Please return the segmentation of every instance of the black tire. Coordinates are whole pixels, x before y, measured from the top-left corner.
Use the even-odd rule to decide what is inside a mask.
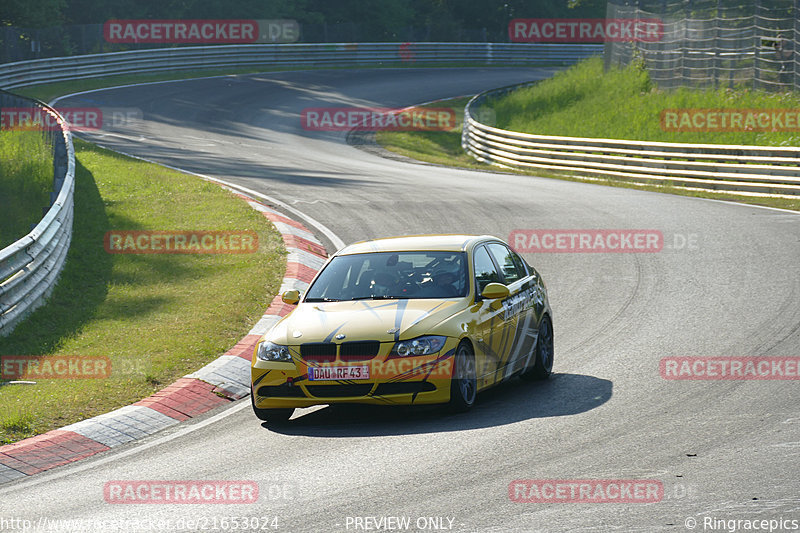
[[[451,386],[449,407],[452,412],[466,412],[474,405],[477,393],[477,382],[474,352],[468,342],[463,342],[458,346],[454,360],[454,365],[453,374],[451,380]]]
[[[255,414],[259,419],[268,423],[277,424],[286,423],[294,412],[294,408],[284,408],[262,409],[255,406],[254,396],[251,392],[251,404]]]
[[[554,351],[553,340],[553,332],[552,323],[549,317],[545,316],[540,323],[536,346],[534,348],[534,364],[532,368],[519,375],[522,379],[531,381],[548,379],[552,372]]]

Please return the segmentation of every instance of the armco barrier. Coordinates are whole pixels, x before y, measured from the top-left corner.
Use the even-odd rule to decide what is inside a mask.
[[[632,182],[665,185],[708,191],[724,192],[743,195],[774,196],[796,198],[800,192],[800,147],[741,146],[731,145],[675,143],[537,135],[505,130],[480,123],[473,117],[487,98],[501,95],[520,86],[514,86],[488,91],[477,95],[466,104],[461,147],[478,160],[506,167],[542,169],[559,173],[595,175],[626,179]]]
[[[574,45],[531,43],[417,43],[291,44],[219,45],[143,50],[45,59],[4,64],[0,65],[0,88],[11,88],[40,83],[123,74],[145,73],[181,69],[202,69],[262,66],[266,68],[285,67],[336,67],[347,66],[467,64],[472,65],[566,65],[603,52],[603,45]]]
[[[0,88],[8,89],[42,83],[115,75],[180,70],[262,66],[266,68],[285,67],[310,67],[467,64],[472,65],[565,65],[602,52],[602,45],[580,45],[513,43],[343,43],[339,44],[274,44],[202,46],[146,50],[56,58],[0,64]],[[75,162],[70,132],[59,115],[62,131],[53,136],[56,175],[54,192],[57,196],[46,216],[28,235],[0,251],[0,335],[7,335],[25,315],[41,304],[52,289],[64,263],[71,238]],[[4,93],[7,99],[19,99],[32,106],[33,101]],[[50,107],[42,106],[46,113],[56,113]]]
[[[247,335],[228,351],[202,368],[183,377],[157,392],[133,404],[32,437],[10,444],[0,446],[0,485],[89,457],[116,447],[144,438],[188,419],[195,418],[231,401],[250,395],[250,365],[256,345],[261,336],[293,308],[283,302],[278,294],[265,313]],[[304,225],[281,214],[246,193],[224,186],[268,219],[281,234],[288,255],[281,290],[305,289],[316,273],[325,264],[327,253],[321,242]]]
[[[64,265],[72,234],[75,159],[70,131],[65,121],[55,110],[41,103],[0,91],[0,114],[5,107],[39,107],[42,112],[50,114],[59,123],[59,128],[52,132],[41,130],[41,134],[47,136],[53,148],[54,174],[54,190],[52,194],[55,198],[46,214],[30,233],[0,251],[0,335],[7,335],[23,317],[41,304],[51,291]]]

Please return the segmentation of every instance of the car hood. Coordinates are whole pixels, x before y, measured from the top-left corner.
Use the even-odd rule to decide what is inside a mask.
[[[381,342],[390,342],[409,339],[423,334],[437,334],[430,329],[467,306],[465,299],[417,299],[415,300],[366,300],[319,303],[300,303],[297,308],[274,327],[267,335],[267,339],[277,344],[294,345],[312,342],[342,342],[362,340],[377,340]],[[335,338],[344,334],[344,338]]]

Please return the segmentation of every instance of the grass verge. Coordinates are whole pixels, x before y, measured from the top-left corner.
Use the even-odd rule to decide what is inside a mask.
[[[735,138],[703,133],[690,139],[663,136],[659,118],[661,109],[684,107],[735,107],[731,102],[736,101],[736,107],[800,107],[800,95],[760,93],[744,90],[745,99],[741,103],[727,91],[712,91],[696,95],[688,91],[677,91],[672,100],[665,100],[664,94],[649,87],[648,77],[636,68],[609,73],[609,80],[602,79],[602,61],[598,59],[589,60],[531,87],[515,91],[505,98],[485,104],[495,113],[498,127],[542,134],[570,136],[645,139],[678,142],[753,144],[765,144],[768,140],[774,145],[797,145],[796,133],[774,133],[732,132],[744,134]],[[452,107],[456,112],[458,123],[454,130],[445,132],[414,131],[410,132],[376,132],[376,142],[388,150],[415,159],[430,163],[497,172],[499,167],[478,162],[461,149],[461,130],[464,106],[470,98],[460,97],[427,104],[423,107]],[[602,177],[581,177],[540,170],[519,170],[505,169],[506,172],[666,193],[684,196],[708,198],[800,211],[800,199],[789,199],[745,196],[723,193],[686,190],[669,185],[639,185],[625,180]],[[631,115],[627,115],[626,106],[631,101]],[[644,126],[636,125],[642,119]]]
[[[218,356],[234,344],[260,316],[283,278],[285,250],[279,235],[269,223],[239,200],[215,186],[188,176],[104,150],[76,139],[76,194],[74,236],[65,269],[50,300],[5,338],[0,337],[0,355],[44,357],[48,355],[109,356],[113,367],[124,370],[101,380],[38,381],[35,385],[6,385],[0,379],[0,444],[12,442],[117,408],[142,398]],[[109,255],[103,249],[103,234],[110,229],[180,229],[255,230],[259,235],[260,252],[251,256]],[[14,166],[0,162],[0,207],[8,216],[0,229],[0,237],[10,243],[26,233],[31,223],[40,221],[41,206],[46,205],[52,178],[49,159],[43,167],[38,159],[29,155],[31,144],[7,137],[0,139],[2,161],[28,161]],[[48,102],[59,95],[129,84],[288,70],[305,70],[309,67],[247,67],[114,76],[60,82],[15,89],[15,93]],[[434,65],[410,63],[385,68],[414,68]],[[36,162],[36,172],[25,166]],[[19,199],[24,191],[30,199]]]
[[[66,266],[51,298],[7,337],[0,337],[0,356],[32,355],[103,356],[110,358],[113,370],[107,379],[40,380],[34,385],[0,385],[0,444],[12,442],[127,405],[154,392],[178,378],[197,369],[234,345],[263,313],[280,284],[285,266],[285,252],[280,235],[271,223],[244,202],[218,186],[163,167],[123,156],[76,139],[76,183],[74,232]],[[102,243],[105,232],[112,230],[252,230],[258,234],[258,251],[251,254],[163,254],[129,255],[107,254]]]
[[[497,169],[496,168],[479,162],[464,152],[461,147],[461,131],[463,123],[463,113],[464,107],[471,97],[460,97],[451,99],[440,100],[419,107],[442,108],[452,109],[456,118],[456,122],[453,129],[449,131],[403,131],[399,132],[377,131],[375,137],[376,141],[386,149],[419,160],[435,164],[450,165],[471,168]]]
[[[646,70],[635,63],[624,69],[614,69],[604,72],[602,58],[596,57],[577,64],[547,80],[489,100],[484,105],[494,110],[497,127],[515,131],[552,135],[673,142],[779,146],[800,146],[800,133],[775,131],[730,131],[690,132],[668,131],[661,127],[662,110],[695,108],[714,109],[800,109],[800,92],[773,93],[740,87],[734,89],[700,90],[681,89],[669,91],[661,91],[652,83]]]
[[[53,171],[51,154],[52,150],[38,131],[4,130],[0,132],[0,212],[2,216],[0,223],[0,250],[27,234],[33,225],[37,224],[43,216],[43,208],[49,206],[49,194],[53,187]]]

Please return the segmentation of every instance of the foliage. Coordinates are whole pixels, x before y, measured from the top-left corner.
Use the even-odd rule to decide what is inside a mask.
[[[502,31],[512,18],[575,17],[601,17],[605,15],[605,3],[598,0],[582,0],[570,8],[567,1],[553,2],[546,0],[507,0],[503,3],[492,0],[239,0],[232,2],[225,0],[34,0],[6,0],[0,24],[29,28],[39,28],[64,24],[97,24],[113,18],[124,19],[190,19],[213,18],[229,19],[242,18],[265,19],[285,18],[296,19],[302,24],[329,24],[352,23],[360,27],[364,36],[391,37],[398,28],[406,26],[429,26],[445,30],[449,27],[472,29],[488,28]]]

